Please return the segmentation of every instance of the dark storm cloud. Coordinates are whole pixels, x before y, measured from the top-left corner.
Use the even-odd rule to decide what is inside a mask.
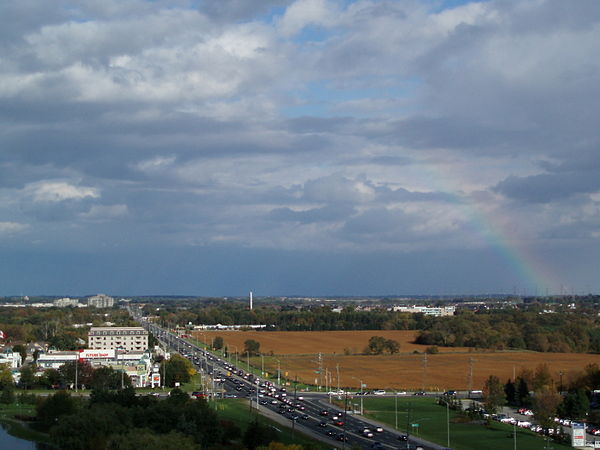
[[[525,177],[519,177],[511,176],[499,183],[495,188],[496,191],[508,197],[522,201],[545,203],[565,199],[578,194],[592,193],[600,190],[600,171],[594,171],[574,172],[554,174],[543,174]]]

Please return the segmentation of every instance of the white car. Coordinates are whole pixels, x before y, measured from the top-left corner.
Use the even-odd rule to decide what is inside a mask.
[[[385,395],[387,391],[379,389],[381,390],[376,390],[372,393],[375,395]]]

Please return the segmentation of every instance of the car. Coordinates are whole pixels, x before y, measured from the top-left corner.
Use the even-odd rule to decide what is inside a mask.
[[[373,391],[373,394],[376,395],[385,395],[387,391],[380,389],[378,390]]]
[[[384,431],[383,427],[379,426],[378,425],[375,429],[376,432],[380,433]]]
[[[322,420],[319,424],[320,427],[327,427],[327,423],[323,421]]]
[[[362,435],[368,438],[372,438],[374,436],[372,432],[368,429],[364,429],[362,432]]]
[[[402,434],[398,436],[398,440],[403,441],[408,441],[408,435],[404,434]]]
[[[337,420],[332,423],[337,426],[342,427],[344,426],[344,422],[341,420]]]
[[[424,396],[425,394],[425,392],[423,391],[418,391],[413,394],[416,396]]]
[[[329,414],[330,413],[326,410],[322,410],[320,413],[321,416],[328,416]]]
[[[341,433],[337,435],[336,439],[339,441],[346,442],[348,441],[348,437],[345,434]]]
[[[309,418],[310,417],[306,414],[302,414],[301,417],[303,420],[308,420]]]
[[[442,395],[451,396],[455,396],[457,393],[457,391],[453,390],[449,390],[443,393],[445,394]]]
[[[333,430],[329,429],[324,433],[328,436],[336,436],[336,432]]]

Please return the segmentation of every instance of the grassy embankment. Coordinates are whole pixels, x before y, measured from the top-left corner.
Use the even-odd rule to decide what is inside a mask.
[[[278,441],[287,444],[297,444],[301,445],[305,448],[318,449],[330,449],[331,447],[307,436],[297,431],[293,431],[290,427],[283,426],[259,414],[257,415],[254,410],[249,410],[248,400],[238,399],[225,399],[215,401],[215,406],[220,417],[224,420],[228,420],[236,424],[242,431],[246,429],[248,425],[256,419],[262,424],[272,427],[277,431]]]
[[[410,428],[410,433],[442,445],[447,445],[447,412],[444,407],[436,404],[436,400],[432,398],[405,398],[397,398],[398,428],[406,433],[407,423]],[[450,447],[455,450],[480,450],[484,449],[505,450],[512,450],[514,446],[513,426],[494,422],[488,427],[480,423],[463,423],[455,411],[450,410]],[[396,422],[396,415],[395,400],[391,398],[366,398],[364,401],[365,415],[389,425],[392,430]],[[541,450],[545,448],[545,439],[537,434],[524,429],[516,428],[517,448],[525,448],[529,450]],[[551,447],[555,449],[567,449],[572,447],[551,442]],[[409,424],[420,424],[414,428]]]

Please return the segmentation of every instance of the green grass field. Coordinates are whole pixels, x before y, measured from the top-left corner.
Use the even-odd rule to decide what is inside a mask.
[[[241,428],[243,432],[249,424],[258,418],[259,423],[275,428],[278,432],[278,440],[286,445],[293,444],[298,444],[307,449],[331,449],[331,447],[300,433],[296,430],[293,432],[291,428],[283,426],[267,418],[260,415],[257,416],[254,410],[250,411],[247,400],[235,399],[226,399],[216,401],[216,408],[221,418],[232,421]]]
[[[436,400],[432,398],[404,398],[397,398],[397,409],[395,405],[395,398],[368,398],[364,400],[365,415],[389,425],[394,429],[397,420],[399,430],[406,431],[408,425],[411,435],[416,435],[433,442],[443,445],[447,445],[447,412],[445,407],[436,404]],[[457,450],[514,450],[513,429],[511,425],[492,422],[490,427],[476,423],[460,423],[459,415],[450,409],[450,448]],[[527,430],[517,428],[516,433],[517,448],[531,450],[545,449],[545,440],[540,436]],[[572,447],[550,442],[550,448],[557,449],[567,449]],[[410,424],[419,424],[415,428]]]

